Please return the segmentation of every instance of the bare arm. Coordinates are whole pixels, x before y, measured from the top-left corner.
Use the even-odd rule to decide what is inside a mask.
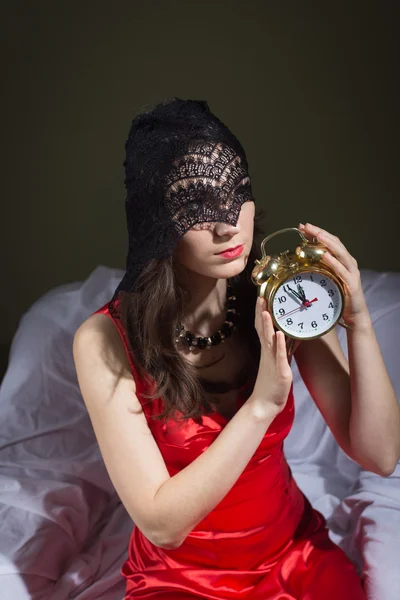
[[[277,413],[271,409],[269,415],[265,414],[260,418],[257,414],[252,398],[249,398],[218,435],[214,442],[197,458],[190,464],[163,484],[157,491],[154,497],[154,510],[158,517],[159,529],[168,532],[166,542],[180,545],[193,528],[224,498],[243,472]]]
[[[353,451],[365,461],[380,465],[384,475],[392,474],[400,457],[400,409],[393,385],[388,374],[369,314],[365,312],[353,326],[353,330],[347,332],[348,351],[350,370],[351,402],[351,414],[349,430]]]
[[[347,330],[348,362],[345,357],[335,334],[306,342],[296,353],[299,369],[305,382],[338,442],[347,454],[367,470],[387,476],[392,474],[400,458],[400,407],[377,340],[364,294],[358,263],[350,254],[338,237],[309,223],[303,229],[310,239],[314,236],[328,248],[322,259],[342,278],[346,288],[343,319],[352,329]]]
[[[179,545],[193,528],[224,498],[243,472],[275,417],[284,409],[292,383],[292,374],[287,358],[285,338],[282,332],[275,334],[271,318],[266,308],[266,301],[258,298],[256,308],[255,326],[261,342],[261,350],[259,368],[252,395],[228,423],[211,445],[193,462],[161,486],[154,498],[161,530],[168,531],[170,540]]]
[[[179,546],[188,534],[223,498],[241,475],[278,411],[272,406],[260,405],[249,398],[219,434],[216,440],[194,461],[174,476],[170,476],[161,453],[151,432],[136,393],[136,387],[122,343],[113,323],[105,315],[95,315],[75,333],[73,351],[79,385],[86,405],[108,474],[121,500],[132,519],[146,537],[157,546],[171,548]]]

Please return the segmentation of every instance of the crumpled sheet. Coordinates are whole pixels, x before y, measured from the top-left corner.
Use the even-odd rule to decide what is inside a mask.
[[[121,270],[98,266],[85,281],[59,286],[38,299],[22,317],[11,345],[9,365],[0,389],[0,600],[62,600],[72,598],[79,600],[123,600],[125,585],[119,571],[127,555],[128,541],[134,524],[119,500],[106,471],[78,385],[72,354],[73,335],[83,321],[110,298],[123,274]],[[305,387],[294,359],[292,363],[296,412],[294,425],[284,444],[285,454],[297,483],[315,507],[327,517],[331,539],[347,553],[367,582],[367,592],[369,600],[400,600],[400,467],[387,479],[365,471],[340,449]],[[400,398],[400,366],[396,356],[400,330],[400,273],[361,270],[363,288],[386,366],[397,393]],[[338,325],[337,334],[347,356],[346,331]]]

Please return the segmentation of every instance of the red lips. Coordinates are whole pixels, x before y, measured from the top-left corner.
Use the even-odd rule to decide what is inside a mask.
[[[240,244],[236,246],[225,250],[217,254],[222,254],[227,252],[231,252],[240,248],[243,244]]]
[[[224,251],[218,254],[220,256],[228,259],[235,258],[241,255],[244,249],[244,244],[236,247],[232,249]]]

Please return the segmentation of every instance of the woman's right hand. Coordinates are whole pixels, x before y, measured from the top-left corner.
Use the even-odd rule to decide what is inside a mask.
[[[257,408],[257,412],[262,415],[264,408],[266,416],[273,414],[281,412],[285,407],[293,380],[292,370],[288,361],[285,336],[283,332],[279,330],[275,332],[271,315],[266,308],[266,302],[265,298],[258,297],[256,302],[255,319],[255,326],[260,340],[261,350],[258,373],[253,391],[249,399]]]

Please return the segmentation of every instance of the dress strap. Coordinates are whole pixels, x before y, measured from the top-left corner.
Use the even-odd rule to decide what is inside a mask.
[[[119,309],[119,299],[113,302],[108,302],[95,312],[94,314],[99,313],[104,314],[109,317],[114,324],[120,336],[124,346],[135,382],[136,386],[136,393],[139,394],[145,390],[145,384],[136,367],[132,356],[133,352],[130,348],[127,333],[124,327]]]

